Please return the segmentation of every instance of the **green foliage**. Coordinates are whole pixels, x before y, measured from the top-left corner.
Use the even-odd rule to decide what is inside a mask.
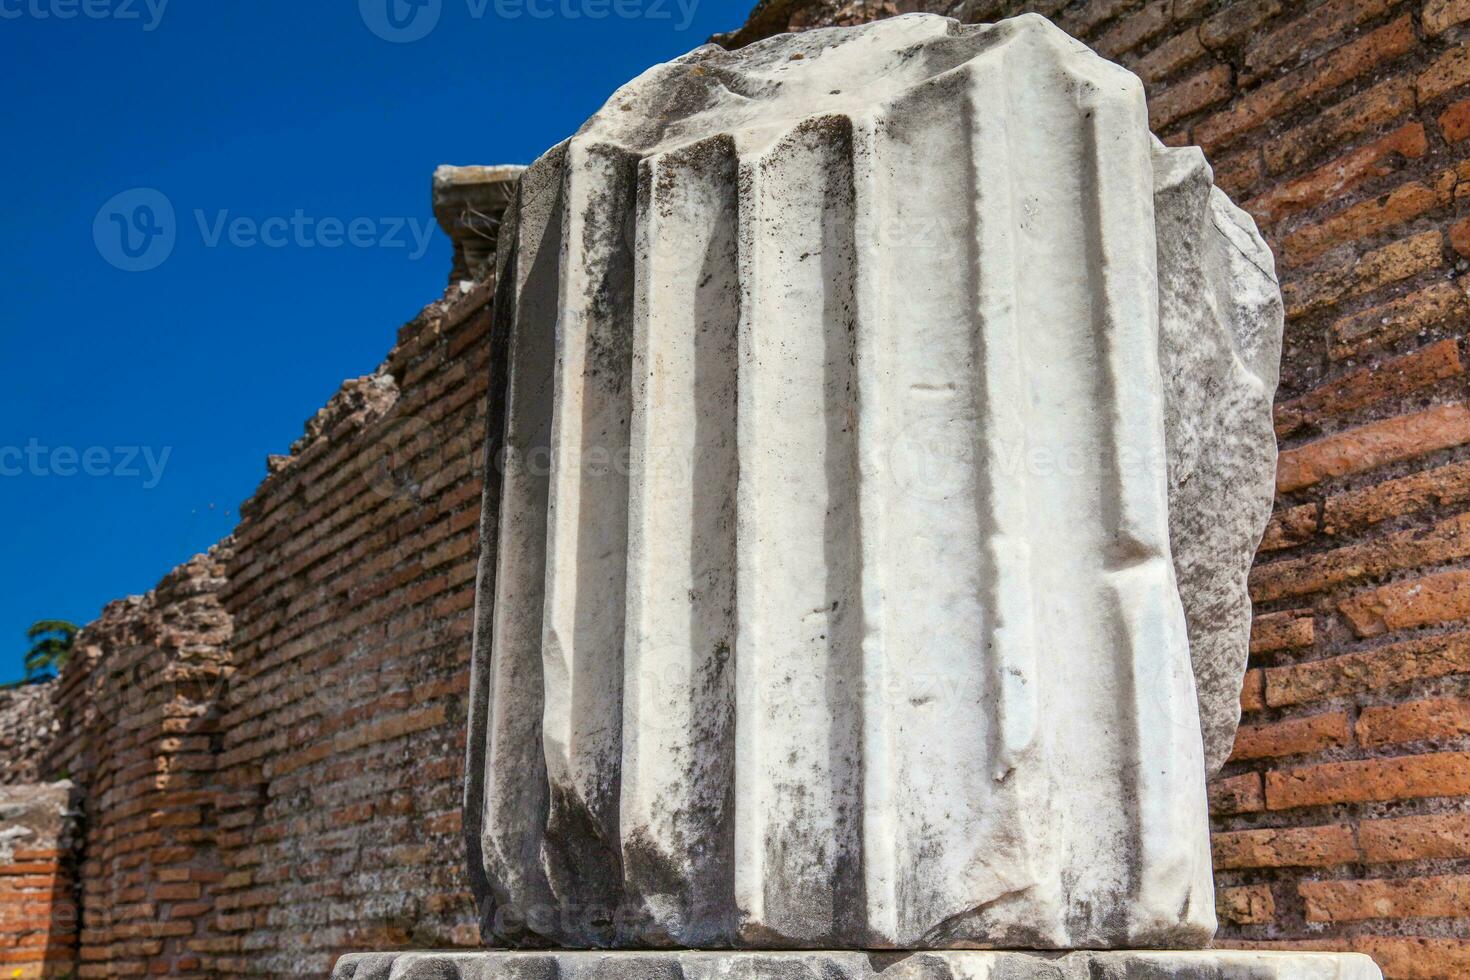
[[[64,666],[70,654],[74,640],[80,628],[70,622],[58,620],[41,620],[32,625],[27,632],[27,638],[33,643],[24,660],[27,683],[55,676]]]

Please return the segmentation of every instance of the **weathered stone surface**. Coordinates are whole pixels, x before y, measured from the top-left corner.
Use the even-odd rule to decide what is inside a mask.
[[[56,783],[0,786],[0,865],[15,864],[17,852],[65,850],[74,844],[75,824],[79,817],[79,807],[75,787],[69,780]]]
[[[54,681],[0,691],[0,785],[37,784],[46,774],[43,757],[59,728],[53,700]]]
[[[729,953],[654,952],[593,953],[561,952],[401,953],[348,955],[338,961],[333,980],[1381,980],[1382,975],[1369,957],[1356,954],[1285,953],[1229,951],[1185,952],[1079,952],[1058,956],[1032,953],[959,951],[904,954],[871,954],[855,952]]]
[[[525,168],[517,165],[481,166],[444,166],[437,167],[433,177],[433,209],[438,223],[454,244],[454,260],[450,276],[451,286],[461,281],[483,279],[494,263],[494,253],[502,217],[514,196],[515,183]]]
[[[1161,365],[1164,383],[1171,551],[1186,620],[1209,773],[1216,772],[1229,756],[1239,718],[1238,693],[1248,654],[1251,614],[1246,578],[1272,506],[1276,456],[1272,404],[1278,380],[1284,314],[1272,257],[1250,218],[1210,184],[1210,171],[1196,150],[1155,148]]]
[[[1250,623],[1244,576],[1269,511],[1274,447],[1270,410],[1282,316],[1270,256],[1249,219],[1214,189],[1199,151],[1166,149],[1150,136],[1141,83],[1034,15],[973,29],[930,15],[762,41],[734,55],[710,46],[645,73],[524,175],[501,241],[489,480],[482,543],[466,824],[487,939],[568,946],[1125,948],[1204,945],[1215,927],[1203,785],[1207,766],[1230,752]]]

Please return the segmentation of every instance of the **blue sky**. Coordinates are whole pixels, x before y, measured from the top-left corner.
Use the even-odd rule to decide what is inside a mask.
[[[450,265],[447,239],[431,225],[429,179],[435,164],[527,162],[575,129],[623,81],[744,21],[746,0],[0,0],[0,59],[7,85],[0,107],[3,264],[0,280],[0,362],[9,375],[0,393],[0,681],[21,676],[27,625],[40,618],[92,619],[107,600],[150,589],[167,570],[226,535],[263,475],[266,455],[284,451],[344,379],[371,372],[391,347],[397,328],[440,293]],[[268,238],[215,233],[233,223]],[[175,234],[159,236],[169,208]]]

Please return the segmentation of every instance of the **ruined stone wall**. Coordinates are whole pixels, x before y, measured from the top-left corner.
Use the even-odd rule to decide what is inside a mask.
[[[1277,255],[1288,315],[1277,428],[1281,443],[1278,507],[1250,582],[1257,613],[1242,727],[1233,759],[1211,789],[1224,944],[1352,949],[1373,955],[1391,979],[1470,976],[1470,593],[1470,405],[1465,404],[1466,259],[1470,250],[1470,0],[1104,0],[1009,3],[993,0],[830,3],[766,0],[729,43],[744,43],[779,31],[859,21],[914,8],[949,13],[975,23],[1030,9],[1047,14],[1103,54],[1129,65],[1148,84],[1153,124],[1168,143],[1203,145],[1221,184],[1256,217]]]
[[[42,777],[43,759],[57,731],[52,695],[53,685],[47,682],[0,691],[0,785],[16,785],[40,782]]]

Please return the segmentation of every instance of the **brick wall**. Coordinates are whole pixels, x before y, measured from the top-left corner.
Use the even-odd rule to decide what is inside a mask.
[[[74,787],[65,781],[50,785],[0,785],[0,975],[17,980],[72,976],[76,967],[77,911],[75,889],[76,871],[73,861],[75,838]]]
[[[78,781],[86,817],[81,852],[80,943],[69,948],[81,977],[326,977],[338,953],[355,950],[478,945],[476,918],[466,882],[460,812],[469,644],[485,421],[489,285],[459,289],[407,325],[378,373],[346,383],[288,454],[269,460],[270,475],[248,503],[233,538],[171,572],[153,592],[113,603],[79,635],[72,661],[51,689],[60,732],[41,768]],[[0,900],[0,945],[11,905]]]
[[[83,629],[55,691],[60,730],[48,763],[53,772],[67,774],[84,789],[79,976],[108,978],[151,975],[185,978],[205,976],[203,956],[214,934],[212,893],[225,874],[217,846],[216,798],[220,703],[229,674],[229,621],[216,598],[230,553],[228,542],[172,571],[150,594],[111,603],[100,618]]]
[[[228,872],[216,898],[222,941],[213,962],[219,976],[326,976],[337,953],[355,950],[478,945],[460,818],[466,699],[486,405],[489,286],[483,285],[431,307],[401,331],[397,345],[377,374],[350,382],[312,422],[291,455],[272,460],[272,474],[243,508],[222,600],[234,620],[234,673],[222,728],[221,846]]]
[[[835,3],[767,0],[729,41],[737,45],[778,32],[925,9],[980,23],[1027,10],[1040,11],[1146,80],[1153,124],[1167,143],[1203,145],[1223,186],[1254,215],[1277,255],[1288,315],[1277,428],[1281,443],[1278,506],[1251,580],[1257,615],[1236,754],[1212,788],[1223,944],[1352,949],[1372,954],[1391,978],[1470,976],[1470,591],[1470,407],[1466,399],[1467,262],[1470,245],[1470,0],[1094,0]]]

